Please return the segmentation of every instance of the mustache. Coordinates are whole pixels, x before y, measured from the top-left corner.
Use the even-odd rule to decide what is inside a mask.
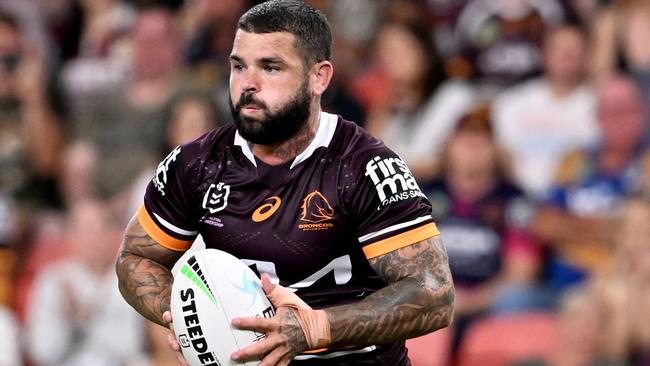
[[[244,92],[245,93],[242,93],[239,100],[236,105],[236,109],[239,111],[245,105],[249,105],[257,107],[261,109],[267,109],[267,108],[266,104],[262,101],[255,98],[252,93],[248,93]]]

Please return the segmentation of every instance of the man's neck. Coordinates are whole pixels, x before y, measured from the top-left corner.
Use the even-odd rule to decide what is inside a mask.
[[[288,162],[306,150],[315,137],[317,131],[319,126],[321,113],[320,106],[312,108],[309,119],[298,133],[288,140],[278,144],[272,145],[263,145],[251,144],[250,147],[255,157],[259,159],[263,162],[270,165],[279,165]]]
[[[567,96],[571,94],[575,89],[581,85],[581,81],[577,80],[573,82],[560,80],[555,80],[551,78],[547,78],[548,85],[554,97],[558,98],[562,98]]]

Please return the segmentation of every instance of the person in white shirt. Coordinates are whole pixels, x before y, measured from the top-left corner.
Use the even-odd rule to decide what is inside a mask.
[[[112,230],[106,207],[96,201],[83,200],[72,206],[66,230],[66,237],[71,253],[70,258],[47,266],[36,276],[30,298],[27,315],[25,344],[28,355],[35,365],[42,366],[64,365],[69,366],[94,365],[101,366],[118,365],[141,350],[144,327],[139,316],[123,302],[118,291],[116,273],[111,269],[117,246],[113,239],[119,239]]]
[[[366,128],[369,132],[382,140],[396,152],[408,165],[411,171],[418,181],[423,182],[434,178],[438,172],[441,152],[457,121],[475,101],[473,89],[466,83],[459,81],[445,81],[442,62],[434,45],[430,30],[424,25],[414,22],[388,21],[382,25],[378,33],[376,44],[376,50],[379,67],[389,79],[388,86],[380,92],[385,94],[383,100],[370,107]]]
[[[7,308],[1,305],[0,306],[0,366],[17,366],[22,365],[22,362],[19,349],[20,345],[19,331],[18,324],[13,313]]]
[[[535,79],[505,91],[495,99],[493,109],[497,139],[512,155],[513,171],[515,179],[531,196],[538,197],[546,191],[553,180],[557,165],[566,152],[596,143],[599,135],[596,120],[596,104],[593,90],[584,82],[586,59],[586,39],[581,30],[574,26],[566,25],[551,31],[546,37],[543,48],[545,73],[541,78]]]

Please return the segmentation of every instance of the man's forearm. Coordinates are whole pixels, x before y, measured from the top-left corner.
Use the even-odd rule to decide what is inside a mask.
[[[145,258],[126,252],[122,252],[118,258],[117,269],[119,280],[119,289],[126,301],[137,311],[142,315],[153,322],[164,326],[168,325],[162,320],[162,315],[165,311],[169,310],[171,289],[173,278],[170,271],[161,265],[149,259]]]
[[[117,259],[116,268],[119,281],[119,289],[126,301],[142,315],[153,322],[166,326],[168,325],[163,321],[162,315],[170,306],[171,287],[173,280],[173,276],[169,270],[182,254],[162,247],[147,234],[135,218],[129,224]]]
[[[448,268],[446,253],[439,238],[432,238],[426,242],[414,244],[410,248],[383,256],[374,265],[384,278],[393,279],[393,283],[368,297],[358,303],[325,309],[330,324],[332,345],[354,345],[380,344],[418,336],[445,327],[450,324],[453,314],[454,288]],[[415,275],[402,276],[407,272]],[[429,245],[437,250],[428,250]],[[404,261],[406,255],[408,261]]]
[[[431,294],[431,289],[425,289],[416,280],[409,278],[393,284],[370,296],[357,304],[326,309],[331,329],[332,345],[348,345],[381,344],[419,336],[444,327],[450,324],[452,315],[453,290],[440,290],[438,298]]]

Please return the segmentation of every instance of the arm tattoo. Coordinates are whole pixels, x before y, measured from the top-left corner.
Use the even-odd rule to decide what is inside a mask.
[[[299,354],[308,348],[308,345],[301,327],[293,310],[283,312],[281,316],[279,332],[287,342],[288,352],[291,354],[295,355]]]
[[[173,279],[170,269],[182,254],[165,248],[152,239],[140,225],[135,217],[129,224],[121,246],[116,265],[119,282],[119,289],[126,301],[142,315],[148,319],[163,326],[167,326],[162,317],[163,312],[169,310],[170,304],[171,287]]]
[[[358,345],[381,344],[418,336],[445,327],[450,324],[453,312],[454,291],[446,251],[439,235],[426,240],[370,260],[371,265],[388,286],[369,296],[359,303],[325,309],[329,317],[333,345]]]

